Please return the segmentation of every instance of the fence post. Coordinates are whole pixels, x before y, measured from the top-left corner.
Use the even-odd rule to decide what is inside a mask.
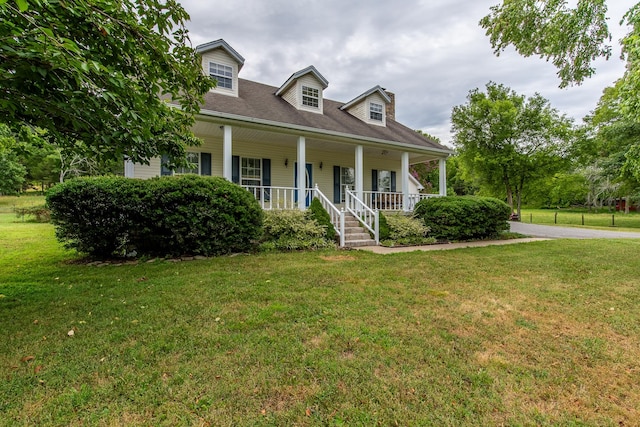
[[[530,224],[532,224],[532,212],[530,215]]]
[[[558,214],[559,213],[555,212],[554,217],[554,224],[557,224],[557,218]]]
[[[586,225],[585,224],[584,219],[584,214],[582,214],[582,226]]]
[[[615,216],[613,213],[612,218],[612,227],[615,227]]]

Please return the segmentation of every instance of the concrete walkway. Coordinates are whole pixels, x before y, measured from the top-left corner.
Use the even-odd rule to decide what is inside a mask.
[[[520,239],[501,240],[489,241],[476,241],[456,243],[449,243],[419,246],[397,247],[368,246],[353,248],[360,250],[364,250],[379,254],[387,254],[418,251],[428,251],[449,250],[463,248],[482,247],[500,245],[509,245],[514,244],[548,240],[547,238],[524,238]]]
[[[485,241],[479,241],[456,243],[392,248],[379,246],[368,246],[356,248],[356,249],[370,251],[379,254],[386,254],[417,251],[427,251],[446,250],[462,248],[481,247],[500,245],[505,245],[547,240],[557,238],[590,239],[605,238],[610,239],[623,238],[627,239],[632,238],[640,239],[640,232],[624,232],[556,226],[550,226],[517,222],[509,222],[511,231],[532,237],[527,238],[507,240]]]

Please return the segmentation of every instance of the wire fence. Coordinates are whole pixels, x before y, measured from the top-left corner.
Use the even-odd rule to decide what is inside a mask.
[[[587,213],[550,211],[546,212],[537,211],[533,212],[528,212],[524,211],[522,215],[521,221],[526,223],[541,224],[572,225],[576,226],[595,227],[637,228],[640,228],[640,215],[636,214],[612,213]]]

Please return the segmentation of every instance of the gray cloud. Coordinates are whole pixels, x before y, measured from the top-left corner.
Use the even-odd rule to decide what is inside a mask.
[[[559,90],[555,67],[538,58],[522,58],[510,49],[496,58],[478,22],[498,0],[404,0],[397,2],[373,2],[369,0],[269,0],[237,0],[233,2],[205,2],[201,0],[183,0],[182,4],[192,17],[188,25],[194,45],[223,38],[246,59],[241,77],[277,86],[283,83],[292,73],[312,64],[330,81],[324,96],[340,101],[347,101],[378,84],[395,93],[397,118],[406,125],[439,136],[446,144],[450,139],[450,114],[453,107],[465,102],[468,91],[492,81],[505,84],[519,93],[530,95],[537,92],[549,99],[554,107],[578,121],[594,108],[603,89],[622,75],[625,66],[619,59],[619,50],[615,51],[611,61],[597,61],[597,75],[582,86]],[[614,47],[626,31],[617,25],[622,15],[636,2],[632,0],[610,0],[611,29],[614,33]]]

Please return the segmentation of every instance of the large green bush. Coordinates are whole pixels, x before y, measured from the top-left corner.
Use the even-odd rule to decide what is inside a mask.
[[[457,241],[461,240],[480,239],[492,237],[509,228],[507,221],[511,212],[510,207],[505,203],[495,198],[468,196],[450,196],[425,199],[416,204],[414,211],[415,216],[423,219],[424,223],[430,228],[432,236],[440,240]]]
[[[265,212],[263,242],[261,246],[266,250],[274,249],[281,250],[294,250],[317,249],[333,247],[334,243],[330,240],[326,239],[326,228],[317,222],[308,211],[304,212],[297,210],[275,210]]]
[[[250,250],[254,248],[261,233],[263,213],[258,203],[249,192],[221,178],[186,175],[182,176],[156,178],[149,180],[137,180],[119,177],[78,178],[54,187],[47,195],[47,205],[51,210],[52,221],[56,227],[56,235],[67,247],[99,257],[120,256],[129,254],[146,255],[181,255],[186,254],[217,255]]]

